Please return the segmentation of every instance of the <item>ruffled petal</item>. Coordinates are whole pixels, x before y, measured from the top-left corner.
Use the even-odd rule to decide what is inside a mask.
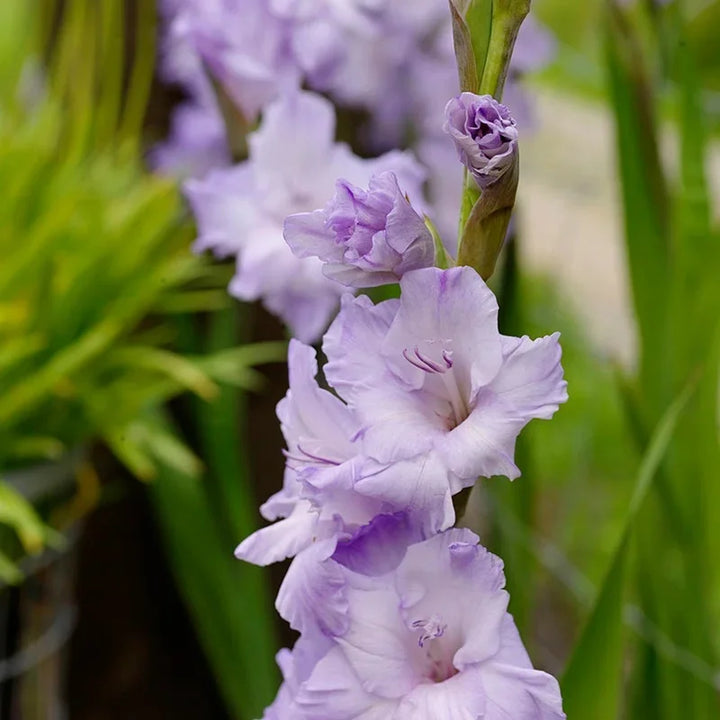
[[[440,683],[419,685],[403,700],[393,720],[485,720],[485,699],[478,673],[469,673],[459,674]]]
[[[365,585],[358,576],[350,577],[351,586],[347,588],[348,610],[351,620],[348,631],[337,641],[365,690],[381,699],[398,699],[407,694],[423,679],[408,660],[408,648],[414,640],[401,621],[399,599],[392,586],[381,580]]]
[[[493,663],[484,671],[482,679],[484,689],[487,696],[487,705],[486,714],[483,720],[564,720],[566,716],[562,709],[560,690],[556,679],[549,674],[534,669]]]
[[[339,647],[331,649],[318,663],[313,673],[301,688],[296,698],[298,705],[308,720],[387,720],[392,717],[396,703],[392,701],[383,701],[369,693],[364,689],[357,675]]]
[[[294,254],[299,258],[314,257],[321,257],[328,254],[329,249],[333,249],[334,239],[333,233],[327,229],[325,222],[325,213],[321,210],[316,210],[312,212],[299,213],[288,216],[284,221],[283,230],[284,239]]]
[[[447,434],[437,445],[437,451],[452,472],[461,479],[463,486],[471,486],[478,477],[490,477],[496,475],[504,475],[512,480],[521,474],[514,461],[514,453],[517,436],[529,419],[515,417],[514,409],[493,400],[489,405],[478,404],[467,419]]]
[[[235,557],[260,566],[265,566],[294,556],[308,546],[312,541],[318,521],[318,514],[307,500],[299,500],[289,517],[257,531],[245,539],[235,550]]]
[[[478,543],[477,535],[466,529],[452,529],[409,548],[397,575],[397,588],[402,600],[403,612],[408,622],[439,616],[447,624],[449,636],[454,634],[454,642],[459,645],[452,657],[452,665],[461,672],[496,655],[500,647],[504,620],[507,616],[508,594],[502,589],[505,582],[502,562]]]
[[[326,562],[333,554],[336,544],[336,537],[315,541],[296,556],[291,564],[280,588],[276,601],[276,608],[281,616],[296,630],[302,633],[318,632],[329,635],[342,635],[347,631],[349,620],[347,613],[346,582],[342,567],[333,562]]]
[[[323,338],[323,350],[328,359],[324,371],[327,380],[342,397],[351,404],[358,393],[374,387],[377,381],[386,371],[384,362],[380,354],[380,347],[399,305],[399,300],[390,300],[374,305],[370,299],[365,296],[354,298],[349,294],[342,297],[341,310]]]
[[[316,380],[317,366],[314,349],[296,340],[291,340],[288,352],[289,382],[290,388],[283,410],[279,415],[283,424],[283,431],[290,451],[301,454],[305,451],[318,454],[322,461],[342,462],[356,454],[351,441],[358,431],[360,425],[351,410],[333,394],[320,388]],[[308,457],[308,461],[312,462],[312,457]]]
[[[405,512],[428,535],[442,530],[452,525],[455,520],[455,515],[447,475],[447,470],[435,454],[429,453],[410,460],[392,463],[386,468],[362,478],[356,482],[355,489],[358,493],[383,500],[396,510]]]
[[[515,414],[529,419],[534,418],[549,419],[568,398],[566,382],[563,378],[563,369],[560,362],[562,351],[559,342],[559,333],[532,340],[527,337],[502,337],[504,361],[501,370],[490,385],[490,389],[500,397]]]

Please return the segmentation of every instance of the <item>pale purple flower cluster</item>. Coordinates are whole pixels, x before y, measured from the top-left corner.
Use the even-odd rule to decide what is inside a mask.
[[[567,397],[557,334],[534,340],[501,335],[497,326],[498,305],[492,293],[473,268],[427,268],[405,271],[400,280],[401,298],[373,304],[366,296],[344,295],[341,310],[323,338],[324,376],[331,389],[320,387],[314,349],[292,340],[289,353],[290,389],[277,408],[287,447],[284,487],[260,509],[273,524],[251,535],[235,550],[238,557],[262,565],[295,556],[275,602],[279,613],[302,635],[295,648],[277,656],[286,680],[266,719],[464,718],[551,720],[564,718],[557,683],[549,676],[532,668],[507,609],[501,563],[480,546],[472,532],[450,529],[456,518],[451,496],[485,476],[518,477],[513,448],[519,432],[532,418],[550,418]]]
[[[188,97],[173,116],[170,137],[152,151],[150,158],[157,169],[188,179],[187,194],[198,221],[198,250],[212,249],[219,256],[236,256],[238,269],[229,290],[243,300],[260,300],[286,323],[294,336],[310,343],[318,338],[337,308],[340,290],[327,276],[356,287],[375,285],[432,262],[428,233],[417,218],[412,231],[400,238],[392,228],[383,238],[356,223],[354,233],[341,239],[338,223],[352,195],[354,210],[396,190],[379,188],[377,177],[365,196],[361,196],[374,174],[390,170],[397,175],[399,191],[411,199],[412,208],[397,200],[390,215],[429,213],[449,254],[454,257],[462,177],[451,143],[442,131],[442,114],[448,95],[458,88],[446,0],[421,0],[411,3],[389,3],[383,0],[163,0],[167,31],[163,40],[161,65],[164,78],[183,87]],[[344,146],[334,146],[334,117],[329,102],[297,91],[300,82],[328,94],[337,103],[365,109],[371,116],[369,147],[391,147],[400,143],[410,125],[414,126],[418,162],[396,152],[375,160],[361,161]],[[293,256],[282,239],[282,223],[287,215],[313,211],[325,203],[337,178],[343,178],[333,215],[325,230],[335,235],[311,251],[305,241],[301,258]],[[237,109],[238,121],[250,128],[260,118],[260,128],[249,138],[249,158],[233,167],[214,81]],[[546,33],[527,21],[522,28],[518,73],[546,60],[552,49]],[[313,216],[316,224],[305,229],[318,235],[320,213]]]

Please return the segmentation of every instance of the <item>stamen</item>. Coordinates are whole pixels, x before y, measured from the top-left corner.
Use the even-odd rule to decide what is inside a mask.
[[[306,463],[306,458],[300,457],[283,448],[282,453],[286,459],[292,461],[302,463]]]
[[[407,347],[403,351],[403,357],[411,364],[427,373],[434,373],[441,374],[446,372],[451,365],[447,365],[447,359],[444,358],[447,367],[443,367],[429,358],[420,353],[418,347],[414,347],[414,358],[409,355]]]
[[[404,358],[415,367],[429,374],[437,374],[442,376],[442,382],[445,387],[452,411],[452,422],[448,423],[448,428],[452,429],[464,421],[469,416],[469,409],[459,388],[457,379],[453,372],[449,372],[454,366],[452,350],[443,349],[441,353],[444,367],[430,358],[420,353],[419,349],[416,345],[411,356],[407,347],[402,352]]]
[[[417,347],[414,350],[415,355],[421,362],[425,364],[433,371],[437,373],[443,373],[447,370],[441,366],[425,356],[421,355]]]
[[[321,464],[337,466],[341,464],[341,462],[313,454],[306,450],[299,444],[297,444],[297,448],[304,457],[296,455],[287,450],[283,450],[283,454],[288,459],[300,463],[307,464],[308,460],[310,460]]]
[[[441,624],[440,618],[434,616],[428,620],[418,620],[413,622],[411,626],[415,629],[419,629],[423,630],[418,640],[418,647],[423,648],[425,643],[429,640],[436,639],[442,637],[447,627],[447,624]]]
[[[407,348],[405,348],[402,353],[404,358],[411,364],[417,368],[425,372],[435,372],[433,369],[428,367],[428,366],[417,361],[413,358],[409,356]]]

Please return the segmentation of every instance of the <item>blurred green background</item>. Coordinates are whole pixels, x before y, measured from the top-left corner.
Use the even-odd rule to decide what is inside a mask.
[[[147,0],[6,0],[0,7],[0,577],[0,656],[10,661],[31,644],[43,650],[29,667],[0,661],[0,717],[41,718],[67,701],[71,718],[258,717],[280,683],[273,654],[292,639],[276,620],[271,602],[282,570],[260,571],[232,559],[233,546],[260,523],[257,507],[282,481],[281,437],[272,410],[285,390],[284,331],[258,307],[241,307],[224,293],[230,270],[189,253],[194,230],[175,183],[149,173],[144,162],[149,145],[164,134],[177,94],[154,77],[158,24],[155,5]],[[720,718],[720,485],[718,431],[720,115],[720,1],[614,4],[601,0],[534,0],[535,13],[559,39],[556,61],[532,80],[538,128],[523,144],[517,235],[508,246],[496,283],[504,332],[534,336],[561,329],[570,400],[551,423],[533,423],[520,439],[523,479],[487,481],[475,492],[468,521],[505,561],[513,612],[536,664],[560,676],[570,720]]]

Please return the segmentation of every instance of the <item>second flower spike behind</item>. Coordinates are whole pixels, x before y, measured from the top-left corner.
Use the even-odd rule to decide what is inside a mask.
[[[331,194],[337,177],[344,177],[355,183],[367,183],[374,174],[392,169],[412,198],[420,195],[425,172],[410,153],[392,151],[372,160],[355,156],[347,145],[335,141],[335,116],[333,106],[324,98],[312,93],[293,90],[267,106],[260,127],[248,137],[249,158],[233,167],[215,170],[201,180],[189,180],[184,187],[196,218],[199,235],[194,247],[196,251],[212,250],[219,257],[236,255],[237,269],[229,288],[231,294],[245,301],[262,300],[265,306],[288,325],[293,336],[305,342],[314,342],[319,338],[336,311],[343,288],[322,275],[321,263],[314,258],[302,259],[295,257],[283,240],[283,221],[289,214],[312,210],[322,205]]]
[[[337,181],[335,196],[322,210],[292,215],[285,220],[284,237],[294,254],[301,258],[318,257],[324,262],[323,271],[326,276],[350,287],[369,287],[395,283],[408,271],[432,266],[434,262],[434,244],[433,239],[423,220],[411,205],[407,196],[399,186],[397,176],[392,172],[384,172],[371,177],[367,191],[353,185],[345,179]]]

